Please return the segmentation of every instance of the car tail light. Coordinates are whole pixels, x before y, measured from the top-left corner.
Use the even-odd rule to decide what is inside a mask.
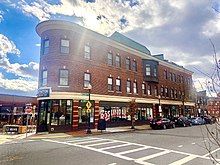
[[[159,121],[158,120],[157,124],[161,124],[163,122]]]

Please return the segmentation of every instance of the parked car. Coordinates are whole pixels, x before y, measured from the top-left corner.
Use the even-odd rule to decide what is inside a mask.
[[[184,127],[188,126],[192,126],[192,121],[190,120],[186,117],[178,117],[180,118],[176,118],[175,121],[175,125],[177,126]]]
[[[216,122],[216,121],[215,117],[213,117],[209,115],[205,116],[202,118],[204,119],[206,124],[212,124]]]
[[[171,128],[175,128],[175,122],[172,121],[166,118],[156,118],[158,119],[153,119],[150,123],[150,127],[153,129],[162,129]]]
[[[203,118],[199,117],[193,117],[195,118],[191,118],[191,121],[193,125],[201,125],[205,124],[205,120]]]

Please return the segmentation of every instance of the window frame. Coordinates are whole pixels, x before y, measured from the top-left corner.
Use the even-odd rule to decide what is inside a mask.
[[[137,61],[135,60],[133,60],[133,69],[136,73],[137,71]]]
[[[45,55],[49,53],[50,42],[49,39],[44,39],[43,41],[42,54]],[[48,42],[48,46],[46,46],[46,42]]]
[[[107,55],[107,63],[109,66],[113,66],[113,54],[110,52],[108,52]],[[109,58],[110,56],[111,54],[111,58]]]
[[[113,91],[113,78],[112,77],[108,77],[108,91]],[[111,84],[110,85],[109,80],[111,80]]]
[[[69,70],[67,69],[59,69],[59,86],[68,86],[69,84]],[[61,77],[61,71],[67,71],[67,77]],[[67,81],[67,84],[61,84],[61,79],[67,79],[66,83]]]
[[[88,88],[89,83],[91,86],[91,73],[84,72],[84,80],[83,84],[84,88]],[[87,81],[86,76],[87,74],[89,78]]]
[[[121,66],[121,57],[118,55],[116,55],[115,59],[115,63],[116,67],[120,68]],[[118,56],[118,61],[117,59]]]
[[[60,41],[60,53],[65,54],[69,54],[70,52],[70,40],[68,39],[61,38]],[[68,46],[62,45],[62,41],[68,41]],[[67,50],[67,52],[63,51],[63,50]],[[64,49],[62,49],[62,48],[63,48]]]
[[[126,91],[127,93],[131,93],[131,82],[132,81],[128,80],[126,82]]]
[[[42,75],[41,86],[47,86],[48,75],[48,71],[46,70],[42,70]],[[46,73],[46,77],[44,77],[44,73]],[[45,84],[44,82],[45,79]]]
[[[146,95],[146,84],[144,83],[142,83],[142,94],[145,95]]]
[[[126,58],[126,70],[131,70],[131,62],[130,58]]]
[[[138,85],[136,81],[134,82],[133,83],[133,92],[134,94],[138,94]]]
[[[116,86],[115,84],[116,88],[116,92],[121,92],[121,79],[120,78],[116,78]],[[119,86],[117,82],[117,81],[118,79],[118,81],[120,84]]]
[[[151,76],[151,65],[150,64],[146,64],[145,66],[146,76]]]
[[[84,58],[90,60],[91,60],[91,46],[89,44],[85,44],[84,49]],[[89,50],[86,49],[87,47],[88,49]]]

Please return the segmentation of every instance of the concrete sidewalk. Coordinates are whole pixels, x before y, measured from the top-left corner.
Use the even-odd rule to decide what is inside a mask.
[[[76,131],[63,133],[50,133],[46,132],[42,133],[36,133],[35,131],[27,134],[28,139],[48,139],[59,138],[78,137],[83,137],[88,136],[99,135],[115,133],[131,132],[137,130],[144,130],[151,129],[149,125],[143,125],[141,126],[135,126],[135,129],[131,129],[131,126],[116,127],[108,128],[107,129],[102,131],[95,129],[91,129],[92,134],[87,134],[85,130]],[[15,142],[26,138],[26,134],[20,134],[8,135],[0,133],[0,144],[7,143],[14,141],[16,141]]]

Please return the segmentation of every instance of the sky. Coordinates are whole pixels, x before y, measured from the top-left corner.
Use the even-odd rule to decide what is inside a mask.
[[[194,86],[198,90],[208,90],[207,87],[211,76],[216,74],[216,67],[213,56],[214,50],[211,41],[215,48],[217,59],[219,59],[220,49],[220,0],[0,0],[0,93],[31,96],[35,96],[38,85],[38,74],[40,54],[40,39],[35,30],[36,25],[42,21],[55,19],[71,21],[107,36],[111,35],[115,30],[147,47],[151,52],[151,54],[164,54],[165,58],[194,72],[193,77]],[[215,84],[219,85],[219,80],[215,80]]]

